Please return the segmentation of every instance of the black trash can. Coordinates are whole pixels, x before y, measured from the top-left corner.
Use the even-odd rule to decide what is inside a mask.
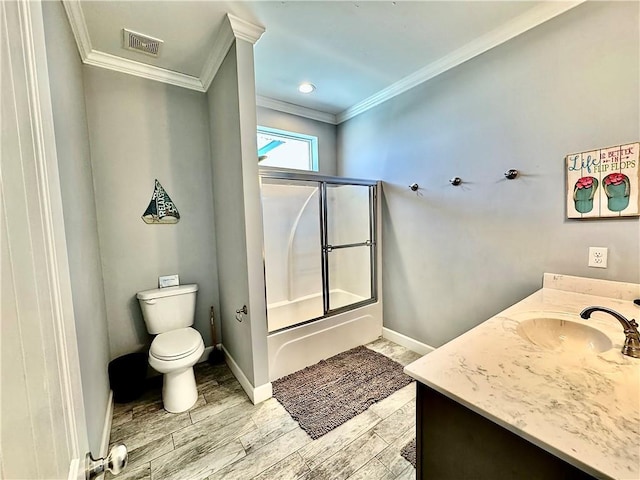
[[[111,388],[113,391],[115,403],[126,403],[134,400],[140,397],[144,391],[147,368],[147,354],[143,352],[138,352],[125,355],[117,358],[111,361],[108,366],[108,373]]]

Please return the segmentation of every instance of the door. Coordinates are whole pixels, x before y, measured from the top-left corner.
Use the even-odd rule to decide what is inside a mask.
[[[375,187],[370,185],[342,184],[327,182],[323,191],[325,206],[323,253],[325,286],[325,312],[332,312],[351,306],[369,302],[376,298],[375,264],[376,246],[375,231]]]
[[[0,2],[1,141],[0,174],[1,360],[1,396],[0,477],[8,479],[57,478],[84,478],[84,459],[88,446],[68,267],[46,63],[41,4],[22,0],[18,2]]]
[[[269,333],[324,316],[322,289],[322,261],[319,253],[321,248],[320,217],[320,182],[308,180],[291,180],[262,177],[261,182],[261,193],[264,235],[263,247],[264,251],[268,328]]]

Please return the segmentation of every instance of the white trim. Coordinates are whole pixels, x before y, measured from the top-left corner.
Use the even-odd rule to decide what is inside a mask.
[[[110,390],[107,404],[107,408],[105,414],[99,455],[104,458],[106,458],[108,450],[111,431],[114,407],[113,391]]]
[[[197,363],[201,363],[207,361],[211,352],[213,351],[214,347],[212,346],[208,346],[204,349],[203,353],[197,362]]]
[[[253,393],[252,403],[257,404],[267,400],[273,396],[272,384],[273,383],[269,382],[254,388]]]
[[[29,85],[28,94],[36,175],[39,186],[39,211],[41,218],[44,244],[39,254],[44,254],[49,271],[48,278],[52,323],[54,328],[62,393],[67,409],[65,422],[69,433],[67,439],[71,448],[71,454],[82,458],[82,449],[86,441],[86,425],[84,421],[84,408],[80,380],[75,324],[66,318],[74,319],[64,227],[56,220],[62,212],[61,194],[58,179],[57,147],[55,142],[54,125],[49,86],[50,82],[46,57],[43,19],[40,6],[22,0],[19,4],[21,12],[24,64]],[[36,13],[32,18],[32,7]]]
[[[16,109],[14,119],[21,142],[15,154],[15,168],[21,168],[24,173],[22,188],[35,188],[33,197],[23,197],[20,204],[25,210],[23,223],[15,222],[16,228],[6,229],[9,240],[9,263],[13,269],[28,264],[33,270],[29,285],[39,288],[37,303],[25,317],[36,318],[50,329],[52,334],[41,346],[41,352],[53,347],[56,362],[43,376],[44,382],[59,381],[60,395],[50,399],[48,406],[55,405],[55,410],[43,408],[39,415],[32,414],[29,418],[33,432],[37,433],[35,426],[51,420],[51,415],[60,412],[63,417],[65,446],[70,456],[68,478],[78,478],[82,471],[84,455],[88,442],[79,363],[64,226],[59,220],[62,216],[62,207],[50,90],[42,7],[39,3],[23,0],[18,2],[1,4],[0,12],[6,31],[1,40],[14,43],[7,60],[9,81],[14,103],[18,92],[27,99]],[[10,251],[17,241],[30,242],[32,248],[26,257],[23,252]],[[39,470],[43,461],[42,452],[28,452]],[[28,292],[18,289],[14,300],[18,302],[30,298]],[[7,22],[6,8],[12,8],[12,15],[17,14],[19,22]],[[54,429],[52,439],[58,442],[56,423],[52,421],[47,428]],[[58,462],[63,460],[59,450],[55,455]],[[20,70],[19,75],[14,70],[14,63]],[[18,194],[13,194],[12,199],[20,198]],[[5,206],[4,221],[8,218]],[[31,392],[26,388],[27,400]],[[55,443],[51,448],[57,451]]]
[[[92,51],[92,47],[90,37],[83,12],[79,1],[62,0],[67,16],[83,62]]]
[[[253,24],[234,15],[227,13],[226,17],[236,39],[247,41],[254,45],[259,40],[265,31],[263,26]]]
[[[318,121],[335,125],[339,123],[336,118],[336,115],[297,105],[267,97],[261,96],[256,96],[256,102],[257,106],[266,108]]]
[[[220,29],[217,34],[214,42],[214,46],[204,64],[200,76],[200,80],[205,91],[208,90],[216,74],[233,43],[235,39],[231,25],[228,21],[224,21]]]
[[[79,480],[83,477],[85,477],[84,471],[81,471],[81,466],[80,462],[78,458],[71,459],[68,475],[67,480]]]
[[[197,363],[201,363],[207,361],[208,361],[210,355],[214,348],[213,346],[207,346],[199,359]],[[217,349],[221,351],[222,351],[222,344],[217,344]]]
[[[227,13],[226,18],[217,34],[214,42],[214,46],[203,66],[200,76],[200,81],[203,87],[203,91],[207,91],[216,74],[234,41],[238,39],[247,41],[254,44],[260,39],[265,30],[263,26],[253,24],[231,14]]]
[[[199,78],[158,67],[94,50],[92,50],[84,60],[84,63],[90,65],[161,82],[197,91],[204,92],[205,90]]]
[[[383,327],[382,332],[382,337],[395,343],[399,345],[403,346],[416,353],[423,355],[425,355],[435,350],[435,348],[429,345],[423,343],[397,332],[387,328]]]
[[[341,123],[352,118],[445,72],[491,49],[496,47],[521,34],[583,3],[586,0],[579,0],[570,2],[544,2],[510,21],[443,57],[435,61],[360,102],[348,108],[337,115],[337,122]]]
[[[336,115],[265,97],[257,97],[257,104],[264,107],[335,125],[350,119],[447,71],[583,3],[586,0],[576,0],[568,2],[544,2],[501,26],[385,88]],[[239,39],[255,44],[265,31],[264,27],[254,24],[228,13],[221,29],[218,33],[213,49],[204,64],[199,78],[192,76],[93,50],[85,19],[79,1],[62,0],[80,53],[84,63],[182,87],[202,92],[206,92],[226,55],[234,40]]]
[[[62,0],[83,63],[94,66],[165,83],[201,92],[206,92],[235,39],[239,39],[255,44],[261,37],[265,30],[262,26],[256,25],[228,13],[216,37],[213,48],[206,60],[199,77],[193,76],[110,54],[93,49],[85,18],[79,1]]]
[[[222,344],[222,351],[224,352],[225,358],[227,364],[238,381],[247,394],[253,404],[257,404],[272,397],[272,385],[270,382],[256,387],[253,386],[237,363],[229,353],[226,348]]]

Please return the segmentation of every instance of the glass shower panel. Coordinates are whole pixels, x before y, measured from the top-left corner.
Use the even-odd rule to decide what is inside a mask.
[[[328,301],[327,309],[331,311],[368,300],[373,297],[372,284],[373,241],[372,234],[372,187],[364,185],[326,183],[326,225],[327,279]]]
[[[329,245],[345,245],[362,243],[370,239],[370,187],[362,185],[341,185],[328,183],[326,188],[327,204],[327,241]]]
[[[266,287],[268,331],[272,332],[323,316],[321,237],[319,217],[320,215],[319,182],[310,181],[263,178],[261,188],[263,212],[265,277]]]
[[[330,251],[328,260],[329,266],[329,309],[334,310],[368,300],[372,297],[371,282],[371,246],[358,246],[357,247],[343,248]]]

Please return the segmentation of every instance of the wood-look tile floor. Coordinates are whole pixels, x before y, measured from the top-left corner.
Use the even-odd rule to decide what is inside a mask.
[[[325,479],[400,480],[415,479],[415,468],[400,455],[400,451],[415,435],[415,382],[398,391],[319,439],[313,440],[302,430],[274,397],[254,406],[226,365],[212,366],[205,362],[195,367],[199,396],[197,403],[188,412],[172,414],[162,410],[161,385],[150,389],[140,399],[130,403],[115,405],[110,443],[125,443],[129,451],[129,465],[117,478],[107,475],[106,479],[129,480],[251,480]],[[384,339],[379,339],[367,346],[405,365],[417,359],[419,355]]]

